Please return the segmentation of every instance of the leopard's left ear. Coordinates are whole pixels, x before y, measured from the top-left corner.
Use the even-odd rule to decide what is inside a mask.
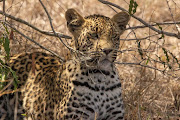
[[[128,23],[130,19],[130,15],[126,12],[122,11],[124,12],[120,12],[113,16],[111,19],[113,21],[116,23],[117,23],[117,24],[120,29],[121,30],[125,30],[126,26]]]
[[[67,25],[71,33],[72,32],[73,32],[80,27],[81,27],[84,22],[85,22],[83,17],[74,9],[68,9],[65,14],[66,22],[67,20]]]

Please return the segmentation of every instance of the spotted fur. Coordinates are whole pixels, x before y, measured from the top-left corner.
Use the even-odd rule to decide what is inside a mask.
[[[24,120],[58,120],[62,119],[69,120],[108,120],[119,120],[123,119],[124,110],[121,89],[121,83],[115,66],[113,62],[116,58],[119,45],[119,37],[124,32],[126,24],[127,24],[130,18],[126,12],[121,12],[110,18],[100,15],[91,15],[84,18],[73,9],[69,9],[66,13],[67,26],[70,32],[72,33],[74,41],[72,47],[77,50],[75,51],[70,59],[62,63],[55,56],[40,52],[20,54],[11,58],[10,64],[11,68],[15,71],[18,76],[20,89],[19,105],[18,109],[23,108],[25,115]],[[1,118],[12,119],[14,108],[10,109],[11,112],[7,112],[7,102],[3,99],[9,96],[2,96],[0,99],[1,106],[0,115]],[[19,110],[18,114],[18,119],[23,119],[22,115],[19,115],[24,112]],[[23,105],[21,106],[21,101]]]

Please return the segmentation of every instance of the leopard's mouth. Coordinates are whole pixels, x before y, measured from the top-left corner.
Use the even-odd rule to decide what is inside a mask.
[[[86,60],[86,64],[89,68],[90,67],[98,69],[105,70],[109,68],[112,64],[112,60],[111,62],[108,58],[103,58],[96,57]]]
[[[94,58],[90,58],[86,61],[88,62],[91,63],[98,63],[99,59],[96,57],[92,57]]]
[[[105,65],[108,64],[108,65],[113,63],[115,59],[114,57],[113,59],[113,54],[112,53],[114,52],[109,53],[111,54],[106,54],[102,51],[96,51],[92,52],[88,54],[85,54],[89,57],[85,57],[88,59],[86,59],[86,63],[88,63],[88,65],[93,66]]]
[[[109,68],[110,65],[111,67],[112,63],[109,59],[106,58],[100,61],[99,62],[97,66],[99,67],[97,68],[104,69],[105,70]]]
[[[95,64],[104,63],[109,63],[107,62],[112,63],[113,62],[112,59],[111,59],[107,57],[92,57],[94,58],[89,58],[87,61],[87,62]]]
[[[106,58],[98,62],[104,62],[102,63],[110,62],[112,62],[108,59]]]

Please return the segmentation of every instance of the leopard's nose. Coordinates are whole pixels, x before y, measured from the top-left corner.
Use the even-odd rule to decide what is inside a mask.
[[[103,52],[107,55],[113,51],[112,49],[103,49]]]

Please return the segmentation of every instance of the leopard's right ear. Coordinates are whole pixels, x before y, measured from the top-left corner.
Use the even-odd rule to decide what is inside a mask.
[[[113,21],[117,24],[118,27],[121,32],[121,35],[123,33],[126,27],[126,26],[128,23],[130,19],[130,17],[129,13],[128,13],[124,11],[122,12],[120,12],[113,16],[111,19]]]
[[[70,32],[74,32],[74,30],[75,30],[82,26],[82,25],[85,21],[83,17],[74,9],[68,9],[65,14],[66,22],[67,20],[67,25],[70,31]]]

